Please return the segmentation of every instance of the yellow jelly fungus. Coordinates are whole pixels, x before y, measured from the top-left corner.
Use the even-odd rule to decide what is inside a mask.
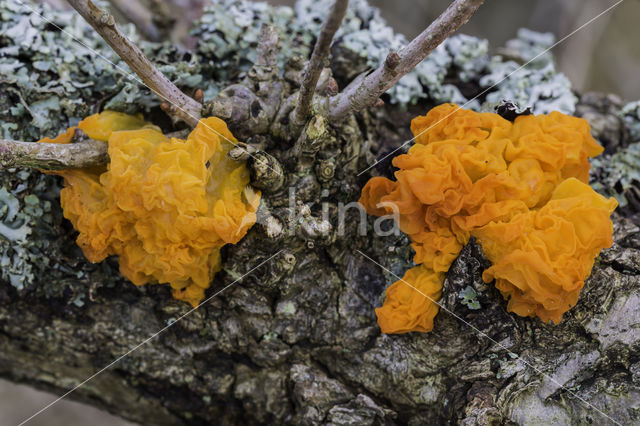
[[[512,123],[493,113],[479,113],[445,104],[432,109],[427,115],[415,118],[410,125],[416,141],[407,154],[394,157],[395,181],[380,177],[372,178],[363,189],[360,201],[370,215],[393,214],[392,204],[397,208],[400,229],[411,237],[417,266],[408,270],[404,278],[388,287],[384,305],[376,310],[380,327],[384,333],[400,333],[412,331],[431,331],[438,308],[434,302],[439,300],[445,273],[471,236],[476,236],[493,266],[484,272],[483,279],[488,282],[494,279],[503,296],[509,300],[508,310],[523,316],[537,316],[544,321],[560,322],[563,313],[573,306],[599,252],[612,244],[612,224],[609,217],[617,205],[615,200],[602,197],[588,186],[589,158],[601,153],[602,149],[592,137],[587,121],[556,112],[546,115],[517,117]]]
[[[238,242],[255,222],[261,195],[249,186],[249,174],[244,164],[231,159],[226,155],[236,141],[223,121],[214,117],[202,119],[185,140],[165,136],[159,129],[138,117],[111,111],[107,111],[83,119],[77,126],[94,140],[107,142],[110,162],[105,168],[55,171],[64,178],[65,186],[61,193],[61,202],[65,215],[79,233],[77,242],[90,262],[98,262],[110,255],[118,255],[121,274],[137,285],[155,282],[171,284],[174,298],[186,301],[195,307],[201,301],[215,274],[220,268],[220,250],[225,244]],[[41,142],[68,143],[74,132],[67,132],[58,138]]]

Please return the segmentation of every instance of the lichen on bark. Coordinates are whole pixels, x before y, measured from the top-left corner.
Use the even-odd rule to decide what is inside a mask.
[[[254,423],[335,424],[397,424],[584,423],[607,424],[607,415],[624,425],[638,423],[640,376],[637,315],[640,290],[640,229],[633,222],[633,211],[615,217],[615,246],[603,252],[575,307],[558,326],[506,313],[502,298],[479,278],[486,261],[477,245],[469,245],[454,264],[445,284],[444,306],[456,315],[440,312],[432,334],[381,335],[373,312],[394,277],[358,253],[359,249],[398,275],[412,264],[412,252],[406,235],[373,236],[373,218],[366,219],[367,235],[358,233],[359,211],[348,210],[341,233],[336,206],[357,200],[361,187],[370,175],[390,173],[385,162],[357,177],[358,173],[408,138],[409,117],[424,113],[436,102],[472,98],[486,87],[482,81],[514,68],[508,57],[486,56],[486,41],[464,36],[451,38],[389,96],[394,103],[351,117],[337,129],[316,118],[292,154],[283,119],[295,100],[278,97],[281,109],[261,107],[258,116],[275,116],[273,124],[245,137],[250,146],[269,155],[284,167],[283,183],[265,188],[259,222],[240,243],[223,250],[223,270],[217,275],[208,296],[250,273],[187,317],[188,305],[172,300],[167,286],[136,287],[119,276],[115,259],[90,265],[72,241],[76,238],[57,205],[58,180],[35,171],[7,170],[0,171],[0,251],[3,263],[0,296],[0,375],[62,394],[167,325],[175,324],[70,395],[135,421],[154,424]],[[160,114],[153,96],[78,48],[23,8],[3,1],[0,5],[2,30],[18,25],[23,30],[9,33],[12,45],[1,45],[0,67],[10,67],[18,78],[2,82],[0,120],[11,137],[29,140],[52,135],[90,112],[107,106],[147,114],[172,131],[170,120]],[[295,88],[301,62],[285,58],[309,54],[316,32],[307,0],[294,10],[233,0],[212,4],[194,30],[201,38],[194,52],[179,52],[167,44],[143,44],[184,91],[201,86],[207,99],[223,105],[230,92],[214,98],[220,91],[249,77],[261,23],[268,21],[281,29],[282,49],[279,57],[286,83]],[[364,1],[354,1],[333,50],[333,74],[341,85],[351,77],[349,66],[361,70],[377,64],[373,51],[384,52],[400,39]],[[537,113],[561,105],[573,108],[576,99],[545,55],[542,64],[500,84],[491,94],[531,100]],[[623,148],[640,121],[631,109],[583,95],[576,110],[593,122],[610,123],[594,127],[595,136]],[[46,13],[105,55],[110,51],[83,24],[67,12]],[[510,49],[548,43],[548,38],[525,32]],[[247,92],[247,103],[228,110],[230,122],[250,111],[253,93]],[[76,89],[53,102],[47,89],[67,84]],[[557,97],[534,96],[533,87],[553,89]],[[45,49],[56,43],[68,50],[76,62],[66,60],[60,49]],[[35,72],[38,84],[30,91],[24,76]],[[593,179],[609,189],[610,182],[594,172]],[[379,36],[367,44],[366,34],[376,29]],[[46,105],[47,124],[36,119]],[[322,217],[322,203],[328,205],[328,223]],[[296,202],[290,203],[289,188],[294,188]],[[276,258],[251,271],[277,252]],[[474,105],[481,109],[488,96]],[[612,163],[599,166],[611,171]]]

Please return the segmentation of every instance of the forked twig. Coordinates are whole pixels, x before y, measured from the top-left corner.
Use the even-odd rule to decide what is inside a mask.
[[[382,65],[366,77],[356,78],[353,83],[346,87],[342,92],[329,100],[328,116],[331,121],[339,121],[345,118],[349,112],[356,112],[375,104],[379,97],[389,89],[401,78],[413,69],[422,61],[441,43],[462,25],[468,21],[471,16],[482,4],[484,0],[455,0],[450,5],[429,27],[415,38],[402,51],[390,53]]]

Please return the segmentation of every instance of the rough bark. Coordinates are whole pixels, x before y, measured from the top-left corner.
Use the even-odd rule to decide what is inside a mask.
[[[296,141],[286,139],[287,119],[293,108],[295,82],[275,80],[267,62],[249,72],[246,80],[222,91],[209,106],[211,112],[224,116],[239,135],[253,128],[250,142],[254,183],[257,165],[275,161],[282,172],[264,184],[262,218],[238,245],[225,247],[223,266],[207,295],[212,295],[281,250],[274,260],[260,267],[179,322],[174,322],[191,307],[172,299],[167,285],[136,287],[119,276],[116,258],[94,265],[84,259],[56,203],[55,178],[2,170],[0,245],[9,262],[35,253],[47,261],[27,279],[11,270],[0,283],[0,376],[62,394],[169,324],[175,324],[68,396],[101,407],[125,418],[145,424],[510,424],[613,424],[637,424],[640,401],[640,347],[638,341],[640,298],[640,228],[625,217],[615,216],[615,245],[602,253],[578,303],[558,326],[506,313],[504,300],[479,277],[486,261],[477,245],[467,245],[447,276],[443,304],[473,327],[442,311],[429,334],[380,335],[374,311],[392,277],[359,253],[358,249],[401,276],[413,257],[406,236],[377,237],[371,232],[359,235],[357,210],[351,209],[341,229],[335,206],[355,201],[367,176],[356,176],[372,159],[407,139],[407,120],[429,108],[424,102],[411,111],[392,105],[349,118],[336,129],[319,117],[314,117]],[[614,146],[625,146],[623,124],[596,98],[591,106],[582,104],[592,120],[608,124],[595,129]],[[469,308],[468,287],[474,289],[480,309]],[[20,184],[34,190],[40,201],[19,194]],[[321,218],[321,202],[328,202],[329,225]],[[34,204],[44,208],[42,224],[35,217]],[[297,202],[289,203],[289,187],[295,188]],[[367,227],[370,232],[375,218],[367,218]],[[285,76],[293,76],[292,65],[285,70]],[[15,211],[24,206],[24,217]],[[22,248],[26,254],[11,254]]]

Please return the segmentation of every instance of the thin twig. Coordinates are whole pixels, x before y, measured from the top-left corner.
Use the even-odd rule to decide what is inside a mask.
[[[354,80],[354,82],[345,88],[343,92],[329,100],[328,116],[331,121],[339,121],[344,119],[349,112],[356,112],[375,104],[379,97],[394,85],[401,78],[409,72],[422,61],[441,43],[462,25],[468,21],[471,16],[482,4],[484,0],[455,0],[450,5],[429,27],[414,39],[403,49],[397,53],[393,52],[388,55],[384,63],[377,69],[365,77]]]
[[[329,54],[331,43],[335,34],[339,28],[346,12],[348,4],[348,0],[336,0],[321,30],[310,59],[305,70],[298,98],[298,102],[294,111],[292,121],[294,126],[299,128],[305,124],[311,109],[311,105],[316,86],[324,65],[324,62]]]
[[[0,168],[23,167],[45,170],[53,170],[72,169],[105,166],[109,163],[108,143],[90,139],[83,133],[78,134],[76,129],[76,137],[80,136],[81,140],[71,143],[57,143],[28,142],[0,139]],[[190,129],[184,129],[178,131],[167,133],[165,137],[170,138],[186,139]]]
[[[0,139],[0,167],[4,168],[19,167],[26,167],[44,170],[57,170],[75,168],[84,168],[98,166],[107,164],[109,159],[107,151],[107,143],[93,140],[86,140],[75,143],[63,144],[28,142]]]
[[[141,50],[128,39],[124,35],[116,26],[113,16],[99,8],[90,0],[67,0],[71,5],[100,35],[140,78],[146,85],[162,99],[172,105],[171,112],[179,118],[192,126],[196,125],[200,117],[201,104],[186,95],[161,73],[153,65],[144,55]]]

